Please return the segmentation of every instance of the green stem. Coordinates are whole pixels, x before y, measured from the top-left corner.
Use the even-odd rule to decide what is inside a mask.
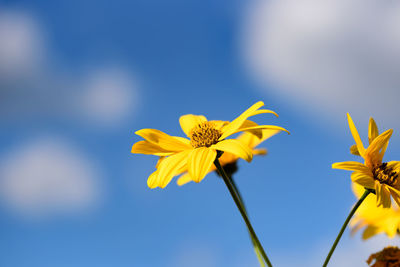
[[[214,163],[217,169],[224,181],[231,195],[245,222],[252,239],[256,244],[260,251],[262,256],[269,267],[273,267],[267,256],[254,230],[252,226],[244,208],[232,184],[231,180],[225,172],[220,163],[218,159],[217,158],[214,162]]]
[[[247,213],[245,205],[241,194],[240,191],[239,191],[235,181],[234,180],[232,176],[227,175],[237,196],[246,213]]]
[[[250,232],[248,230],[248,233],[251,239],[252,244],[261,267],[266,267],[265,263],[261,254],[261,250],[258,246]],[[243,199],[241,194],[233,178],[233,177],[228,175],[229,178],[232,184],[234,190],[238,198],[240,203],[246,214],[247,215],[248,215]]]
[[[349,222],[352,217],[358,208],[369,194],[374,191],[367,189],[366,189],[364,193],[361,197],[357,202],[350,212],[343,225],[338,235],[329,252],[327,256],[323,265],[323,267],[326,267],[339,241]]]

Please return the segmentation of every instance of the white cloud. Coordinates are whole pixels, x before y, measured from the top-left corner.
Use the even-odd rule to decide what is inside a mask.
[[[117,124],[127,116],[132,110],[136,108],[138,101],[136,86],[133,78],[125,71],[119,68],[110,68],[94,70],[88,74],[83,83],[83,88],[81,97],[79,102],[80,106],[79,111],[83,111],[83,114],[91,121],[98,124],[107,124],[105,125]]]
[[[43,118],[51,116],[63,119],[69,119],[93,126],[107,127],[111,128],[119,125],[126,119],[130,118],[136,109],[138,102],[138,93],[136,80],[128,69],[118,64],[106,63],[83,69],[78,67],[76,71],[69,71],[62,66],[55,64],[57,60],[49,49],[50,45],[46,40],[46,31],[32,14],[16,10],[9,10],[3,9],[0,14],[0,119],[6,120],[25,119],[34,117]]]
[[[10,208],[19,214],[31,217],[45,217],[51,215],[68,213],[79,211],[84,211],[93,206],[98,202],[101,191],[100,183],[101,179],[97,166],[70,144],[60,139],[43,137],[26,143],[14,149],[0,158],[0,198],[5,206]]]
[[[44,35],[35,19],[27,14],[18,12],[0,10],[0,79],[12,79],[24,77],[31,75],[42,65],[44,54]]]
[[[176,249],[175,257],[169,266],[178,267],[188,267],[186,266],[195,267],[201,267],[205,266],[210,267],[215,267],[219,266],[218,261],[217,255],[214,248],[208,244],[205,244],[201,242],[187,242]]]
[[[400,1],[358,0],[267,0],[265,1],[253,1],[245,17],[244,25],[243,44],[245,59],[252,75],[267,89],[294,102],[299,107],[309,109],[317,114],[328,115],[343,120],[345,112],[349,111],[356,116],[376,116],[380,119],[385,119],[394,126],[400,126],[397,116],[398,102],[400,95]]]

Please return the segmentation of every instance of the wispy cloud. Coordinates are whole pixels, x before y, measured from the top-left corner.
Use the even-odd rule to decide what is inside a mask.
[[[23,78],[27,78],[27,76],[37,75],[37,70],[44,67],[43,66],[45,43],[43,32],[41,30],[35,19],[27,14],[15,11],[0,10],[0,79],[3,83],[12,79]]]
[[[201,242],[187,242],[181,246],[176,250],[174,254],[174,258],[169,266],[178,267],[185,267],[189,266],[194,267],[201,267],[205,266],[212,267],[220,266],[218,258],[214,248],[208,244],[205,244]]]
[[[118,126],[132,115],[137,108],[138,100],[138,85],[136,80],[129,69],[119,64],[105,62],[99,65],[100,59],[96,62],[96,66],[90,67],[91,62],[85,63],[86,68],[69,69],[60,63],[56,64],[57,60],[57,53],[51,49],[51,45],[46,38],[46,30],[34,15],[23,11],[3,9],[0,14],[0,119],[4,121],[12,121],[36,118],[56,117],[65,120],[71,120],[94,126],[99,126],[107,128]]]
[[[57,215],[74,212],[84,211],[98,203],[102,192],[101,183],[102,178],[98,166],[71,144],[63,139],[52,137],[43,137],[38,139],[28,141],[14,148],[0,158],[0,198],[5,206],[18,214],[29,217],[46,217],[52,215]]]
[[[400,2],[394,1],[362,0],[295,0],[263,1],[252,1],[245,20],[243,40],[245,58],[251,73],[260,84],[272,92],[285,97],[299,107],[307,109],[317,115],[337,117],[349,111],[356,116],[375,116],[393,125],[400,126],[396,111],[398,107],[397,100],[400,96]]]
[[[87,120],[99,125],[118,125],[136,109],[139,103],[138,99],[139,97],[136,88],[136,82],[130,74],[126,71],[117,67],[107,67],[93,70],[89,73],[82,84],[83,88],[77,103],[78,109],[77,109],[80,114],[76,114],[77,116],[84,115]]]

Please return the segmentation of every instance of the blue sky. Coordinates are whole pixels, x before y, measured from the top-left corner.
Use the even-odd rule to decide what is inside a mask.
[[[356,1],[329,1],[326,6],[310,0],[297,5],[294,1],[286,0],[281,3],[266,1],[79,1],[9,1],[0,5],[0,83],[1,90],[0,201],[0,265],[9,267],[38,266],[168,266],[258,266],[244,224],[221,180],[213,173],[200,183],[178,187],[174,181],[164,189],[150,190],[145,181],[154,168],[157,157],[130,154],[131,145],[141,139],[133,133],[141,128],[155,128],[174,135],[182,135],[178,121],[179,116],[188,113],[203,114],[212,119],[231,120],[255,102],[261,100],[281,117],[259,115],[256,122],[286,127],[292,135],[281,133],[262,144],[269,150],[268,156],[255,158],[251,164],[240,162],[236,179],[248,207],[253,224],[272,262],[279,266],[319,266],[356,197],[351,193],[349,172],[330,169],[333,162],[355,159],[348,151],[353,142],[346,122],[346,112],[352,113],[364,141],[367,135],[368,117],[375,116],[380,129],[394,128],[394,133],[385,159],[395,160],[400,158],[399,123],[396,112],[400,81],[397,74],[400,37],[398,22],[400,7],[371,1],[365,6]],[[389,244],[399,244],[398,238],[389,240],[382,236],[361,243],[359,234],[351,239],[347,231],[332,261],[332,266],[361,266],[369,254]],[[377,18],[369,18],[372,11]]]

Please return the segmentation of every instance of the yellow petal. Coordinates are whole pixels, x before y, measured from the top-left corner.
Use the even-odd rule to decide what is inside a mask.
[[[349,113],[347,113],[348,121],[350,129],[350,130],[355,141],[359,152],[362,157],[364,157],[365,151],[365,149],[363,145],[358,132],[351,117]]]
[[[400,191],[392,187],[389,187],[389,192],[390,190],[391,195],[396,203],[397,203],[397,204],[400,209]]]
[[[156,164],[156,168],[158,168],[161,163],[165,158],[165,156],[160,156]]]
[[[398,172],[399,170],[400,172],[400,161],[390,161],[388,162],[387,163],[387,168],[390,169],[391,169]]]
[[[266,140],[275,135],[281,132],[281,130],[271,129],[263,129],[262,132],[262,137],[261,142]]]
[[[177,183],[180,187],[181,186],[188,183],[193,181],[189,173],[187,172],[186,172],[178,178]],[[221,165],[225,165],[227,163],[223,164],[223,158],[228,155],[228,153],[224,153],[220,158],[219,160],[220,160]],[[212,165],[209,171],[210,172],[215,171],[215,169],[216,169],[214,165]]]
[[[259,126],[258,124],[252,121],[248,120],[246,120],[240,127],[237,131],[237,132],[242,131],[239,129],[243,129]],[[262,137],[262,130],[260,129],[256,129],[247,131],[254,135],[259,139],[263,138]]]
[[[282,131],[280,130],[273,130],[265,129],[260,131],[262,135],[261,139],[249,132],[245,132],[239,135],[236,139],[251,148],[254,148],[262,142],[266,140],[280,132]],[[260,149],[260,153],[262,154],[266,154],[266,150],[264,149]],[[253,154],[257,154],[254,151],[253,152]]]
[[[205,116],[199,115],[188,114],[180,117],[179,121],[180,123],[180,125],[184,133],[189,137],[190,130],[192,129],[203,122],[206,122],[207,120]]]
[[[267,153],[267,149],[263,148],[259,148],[261,149],[253,149],[252,151],[253,155],[266,155]]]
[[[379,233],[379,228],[372,226],[368,226],[364,231],[362,235],[362,239],[365,240],[366,240]]]
[[[193,181],[198,183],[199,182],[204,178],[209,171],[213,163],[216,158],[217,154],[216,150],[211,148],[205,147],[201,147],[193,150],[192,151],[189,156],[188,163],[188,170],[189,174]]]
[[[257,125],[259,126],[254,126],[250,127],[242,128],[237,129],[236,131],[231,134],[234,134],[240,132],[248,131],[250,132],[258,130],[275,130],[284,131],[289,134],[291,133],[282,127],[277,126],[273,125]],[[222,140],[221,138],[218,140]]]
[[[385,230],[386,233],[389,238],[393,238],[395,237],[397,233],[397,228],[400,227],[394,224],[392,222],[390,227],[389,224],[387,226]]]
[[[229,121],[213,120],[211,121],[209,121],[213,124],[214,124],[216,128],[220,130],[225,126],[229,124]]]
[[[267,154],[267,150],[264,148],[258,149],[254,149],[255,147],[269,138],[281,132],[281,130],[275,130],[265,129],[260,131],[262,136],[261,139],[254,135],[253,133],[249,132],[245,132],[239,135],[236,139],[237,140],[238,140],[249,147],[253,149],[253,155],[263,155]]]
[[[221,157],[220,156],[219,161],[221,165],[222,166],[223,166],[227,164],[232,163],[238,160],[238,156],[235,155],[227,152],[224,152]],[[216,170],[216,168],[214,164],[211,169],[212,170]]]
[[[382,184],[381,189],[381,195],[382,193],[381,199],[383,207],[384,208],[390,208],[391,206],[391,196],[389,189],[388,191],[388,186],[386,184]]]
[[[380,163],[382,160],[384,152],[383,150],[387,145],[390,138],[394,130],[390,129],[381,134],[373,140],[373,141],[368,148],[365,153],[365,157],[366,161],[367,159],[371,161],[371,163],[375,163],[376,162]]]
[[[241,142],[251,148],[253,148],[257,146],[261,141],[262,140],[253,134],[249,132],[245,132],[241,134],[235,139]]]
[[[189,173],[186,173],[182,175],[178,178],[177,183],[180,187],[181,186],[190,182],[193,181],[190,176]]]
[[[149,188],[153,189],[157,187],[156,181],[157,179],[157,171],[156,171],[152,173],[149,177],[147,181],[147,184]]]
[[[369,144],[373,143],[372,142],[379,134],[378,128],[373,118],[371,117],[369,121],[369,130],[368,134],[369,140]]]
[[[382,188],[381,184],[377,181],[375,181],[376,201],[377,207],[381,206],[382,204],[382,197],[381,188]]]
[[[191,149],[191,146],[187,143],[180,141],[179,138],[174,137],[167,134],[161,131],[154,129],[143,129],[136,132],[135,133],[150,142],[166,150],[171,151],[177,152],[182,151],[187,149]]]
[[[377,201],[377,205],[378,207],[381,206],[384,208],[389,208],[391,207],[391,203],[390,194],[389,190],[387,189],[385,184],[381,184],[377,181],[375,181],[375,186]]]
[[[253,105],[245,111],[235,119],[223,128],[223,133],[220,139],[218,140],[222,140],[231,135],[241,126],[248,117],[252,116],[253,113],[265,104],[261,100]]]
[[[389,139],[383,146],[379,155],[380,160],[382,161],[383,158],[388,146],[389,142]]]
[[[173,138],[185,144],[190,146],[190,141],[189,139],[177,136],[172,136]]]
[[[350,148],[350,153],[357,156],[360,156],[360,154],[358,150],[357,145],[352,145]]]
[[[239,141],[234,139],[228,139],[219,142],[216,144],[211,146],[211,148],[222,151],[230,153],[244,159],[249,162],[252,160],[252,152],[250,148]]]
[[[170,155],[175,152],[173,151],[169,151],[162,148],[157,145],[154,144],[147,141],[137,141],[132,147],[131,153],[142,154],[148,154],[160,156],[166,156]]]
[[[369,175],[368,175],[364,172],[356,172],[358,171],[351,173],[351,178],[354,183],[357,183],[364,187],[371,189],[374,189],[375,185],[374,178]]]
[[[159,165],[157,175],[156,186],[163,188],[172,180],[172,178],[182,172],[182,169],[186,168],[189,153],[191,152],[190,150],[186,150],[165,158],[162,161]]]
[[[277,117],[279,117],[277,113],[271,110],[263,109],[258,109],[260,110],[255,110],[257,111],[253,112],[251,116],[259,115],[260,114],[264,114],[268,113],[273,114]]]
[[[332,164],[332,168],[335,169],[340,169],[354,171],[359,171],[370,172],[369,168],[367,167],[363,164],[359,162],[352,161],[349,161],[345,162],[339,162]]]

